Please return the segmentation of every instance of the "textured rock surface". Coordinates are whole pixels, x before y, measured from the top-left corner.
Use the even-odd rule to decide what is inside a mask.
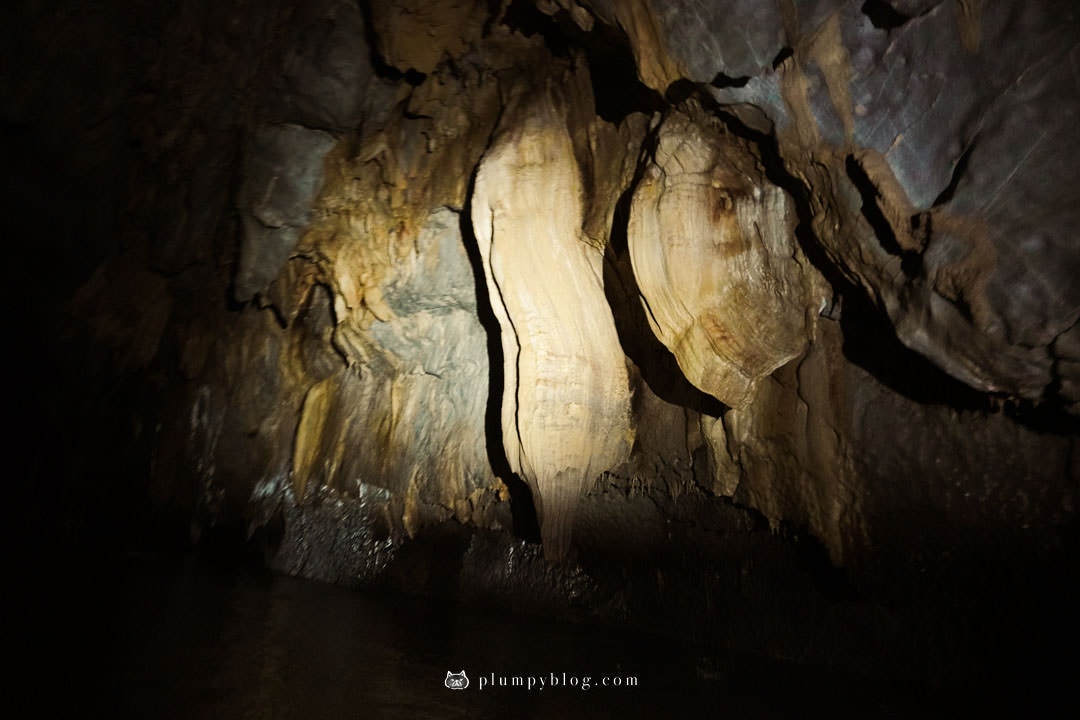
[[[301,233],[311,221],[311,207],[322,181],[324,157],[334,143],[333,138],[326,133],[293,125],[257,127],[245,156],[244,180],[239,199],[244,225],[244,234],[235,291],[237,300],[248,301],[275,279],[294,250]]]
[[[282,55],[272,82],[274,92],[266,98],[260,111],[267,119],[335,132],[345,132],[359,127],[378,128],[385,122],[396,92],[394,85],[378,75],[372,64],[372,50],[368,42],[369,31],[359,5],[345,0],[326,0],[305,4],[298,8],[287,29],[290,46]]]
[[[300,502],[324,486],[351,497],[361,495],[360,487],[381,488],[397,501],[395,523],[410,536],[426,523],[454,516],[464,523],[472,519],[473,504],[493,482],[485,453],[483,424],[488,380],[488,364],[484,331],[477,319],[474,280],[454,212],[443,208],[433,213],[416,238],[413,252],[402,261],[382,297],[393,314],[385,320],[375,320],[357,338],[371,353],[361,364],[340,368],[307,391],[296,434],[291,477],[293,496]],[[440,267],[438,282],[424,282],[426,268]]]
[[[938,679],[965,675],[1027,689],[1000,661],[1038,639],[1067,646],[1075,623],[1080,477],[1080,290],[1076,226],[1077,11],[1070,2],[814,2],[584,1],[150,2],[8,3],[0,62],[20,71],[0,87],[0,137],[10,241],[2,283],[20,353],[5,353],[5,457],[14,458],[3,538],[8,551],[152,537],[186,545],[230,537],[259,548],[272,568],[322,579],[640,627],[795,660]]]
[[[782,190],[765,179],[761,162],[748,145],[707,120],[675,114],[665,119],[658,132],[655,154],[634,194],[627,233],[631,259],[652,329],[677,359],[684,374],[694,385],[732,407],[743,407],[750,401],[756,384],[778,367],[801,354],[812,331],[812,305],[821,305],[811,297],[809,269],[794,240],[792,205]]]
[[[499,322],[505,371],[502,395],[502,440],[510,467],[531,486],[547,556],[559,560],[567,553],[577,502],[592,480],[626,459],[632,439],[629,410],[629,390],[623,355],[601,283],[602,250],[589,244],[581,232],[584,215],[580,177],[571,141],[554,101],[541,95],[539,100],[513,109],[511,126],[502,128],[479,165],[471,204],[472,222],[494,313]]]
[[[1075,206],[1064,191],[1067,159],[1077,154],[1076,140],[1070,129],[1080,101],[1069,71],[1078,16],[1071,5],[1049,1],[1032,3],[896,3],[891,14],[886,3],[822,3],[798,10],[798,22],[786,30],[790,58],[749,76],[745,85],[712,90],[718,101],[756,106],[742,115],[766,128],[775,125],[787,170],[814,188],[834,187],[831,199],[817,195],[812,203],[816,234],[834,264],[880,299],[902,341],[972,387],[1037,400],[1058,396],[1075,405],[1057,378],[1054,338],[1077,322]],[[711,68],[724,73],[725,65],[693,42],[670,42],[669,52],[704,81]],[[692,7],[672,5],[670,22],[692,25],[704,16]],[[700,22],[695,33],[712,38],[716,28]]]

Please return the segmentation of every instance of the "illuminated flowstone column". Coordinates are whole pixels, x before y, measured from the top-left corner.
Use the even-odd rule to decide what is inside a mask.
[[[502,438],[508,461],[532,489],[547,558],[557,560],[568,552],[575,508],[588,483],[627,457],[632,436],[625,361],[602,285],[602,250],[587,243],[582,234],[583,203],[580,175],[567,129],[547,98],[504,116],[502,128],[479,164],[470,211],[493,310],[499,323],[505,369],[501,419]]]
[[[678,112],[668,117],[659,129],[655,153],[634,193],[628,228],[628,242],[633,268],[653,331],[676,358],[685,375],[694,385],[736,409],[750,404],[757,381],[803,352],[811,332],[812,302],[805,259],[795,243],[788,197],[781,189],[767,181],[759,157],[746,142],[727,133],[715,120],[698,111],[695,118]]]

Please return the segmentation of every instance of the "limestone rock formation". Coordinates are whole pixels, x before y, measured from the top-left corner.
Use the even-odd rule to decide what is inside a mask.
[[[652,328],[676,357],[683,372],[694,385],[732,407],[746,407],[757,383],[780,366],[802,353],[812,332],[814,301],[811,295],[808,264],[795,243],[792,206],[784,192],[766,179],[761,162],[747,143],[736,138],[698,113],[696,119],[678,112],[666,118],[657,132],[656,148],[635,191],[627,233],[634,270]]]
[[[709,53],[713,39],[732,30],[692,2],[670,3],[664,13],[668,26],[685,30],[665,44],[667,52],[699,82],[708,82],[712,74],[739,76],[738,82],[714,82],[709,94],[766,132],[775,132],[786,168],[809,187],[831,189],[811,196],[816,237],[836,268],[869,291],[887,313],[900,340],[961,381],[980,390],[1011,395],[1038,402],[1055,396],[1074,407],[1072,359],[1055,339],[1073,328],[1079,318],[1074,243],[1076,206],[1066,190],[1067,165],[1079,147],[1072,129],[1080,104],[1069,70],[1075,50],[1070,42],[1080,22],[1076,7],[1054,0],[1029,3],[927,2],[864,3],[825,1],[799,4],[783,17],[783,41],[750,27],[745,34],[750,58],[776,57],[771,64],[745,62],[731,69],[727,54]],[[733,2],[743,12],[756,3]]]
[[[1075,616],[1080,494],[1080,205],[1076,201],[1079,9],[1065,0],[804,0],[335,0],[70,2],[4,3],[0,111],[9,253],[2,268],[18,353],[5,359],[11,489],[2,526],[11,551],[151,536],[172,546],[228,539],[259,550],[273,569],[327,580],[626,623],[756,652],[860,668],[863,655],[887,646],[891,661],[921,670],[976,656],[1005,631],[1021,646],[1046,616],[1058,625]]]
[[[237,300],[246,301],[276,278],[296,246],[302,232],[311,221],[311,208],[323,179],[323,160],[335,141],[329,134],[295,125],[262,126],[254,132],[246,155],[245,180],[239,197],[244,221],[244,237],[235,289]]]
[[[502,440],[510,466],[532,486],[547,557],[560,560],[567,553],[577,503],[591,481],[626,458],[632,438],[629,409],[629,390],[624,358],[602,287],[602,250],[588,243],[581,230],[584,216],[580,175],[569,134],[551,98],[543,96],[513,109],[481,160],[476,177],[471,204],[472,221],[492,305],[499,322],[504,368],[501,423]]]

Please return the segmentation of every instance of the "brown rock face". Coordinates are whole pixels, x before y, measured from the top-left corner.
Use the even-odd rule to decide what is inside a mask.
[[[561,559],[567,551],[577,502],[594,478],[626,459],[631,439],[628,380],[623,355],[602,286],[602,249],[588,243],[581,230],[584,216],[580,175],[569,134],[550,96],[516,108],[479,164],[472,200],[472,219],[492,306],[500,327],[505,378],[501,416],[502,438],[508,462],[532,487],[547,558]]]
[[[658,130],[655,153],[633,198],[627,237],[634,270],[652,329],[674,355],[687,378],[696,386],[734,408],[748,405],[758,381],[802,352],[812,331],[812,296],[808,274],[812,272],[794,241],[792,205],[783,190],[767,181],[759,158],[746,142],[734,137],[697,111],[696,119],[680,112],[667,117]]]
[[[672,0],[192,0],[178,3],[59,0],[0,4],[0,65],[17,69],[0,88],[0,134],[11,251],[2,266],[18,356],[4,372],[12,500],[5,504],[13,557],[33,538],[76,537],[87,526],[112,539],[168,526],[172,543],[226,531],[263,551],[271,568],[321,579],[549,610],[567,608],[795,659],[833,656],[842,638],[855,667],[870,644],[922,669],[956,628],[1009,627],[1022,641],[1033,635],[1013,621],[1042,614],[1046,598],[1076,616],[1062,568],[1080,577],[1080,278],[1076,50],[1080,12],[1062,0],[1015,2]]]

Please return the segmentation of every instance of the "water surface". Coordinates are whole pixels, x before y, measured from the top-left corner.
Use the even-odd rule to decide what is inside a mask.
[[[684,647],[623,631],[581,628],[517,615],[454,608],[441,601],[388,597],[268,573],[240,563],[167,554],[125,554],[94,557],[61,569],[44,570],[24,588],[13,614],[14,654],[19,661],[15,697],[22,717],[51,715],[57,711],[88,717],[183,718],[443,718],[664,718],[675,712],[722,718],[788,718],[826,714],[833,717],[928,717],[933,708],[895,688],[875,688],[808,668]],[[470,687],[456,692],[444,686],[448,671],[467,675]]]

